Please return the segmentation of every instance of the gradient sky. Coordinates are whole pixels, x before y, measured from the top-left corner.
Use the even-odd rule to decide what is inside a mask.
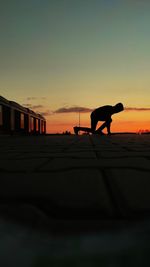
[[[150,0],[25,0],[0,0],[0,95],[10,100],[13,100],[19,103],[45,115],[47,122],[47,132],[61,132],[67,130],[72,131],[72,126],[77,125],[79,117],[77,112],[69,112],[78,110],[77,107],[82,107],[85,112],[81,113],[81,125],[89,126],[89,122],[90,110],[107,104],[113,105],[120,101],[129,109],[121,113],[114,115],[114,121],[111,128],[115,131],[137,131],[140,129],[150,129],[150,15]]]

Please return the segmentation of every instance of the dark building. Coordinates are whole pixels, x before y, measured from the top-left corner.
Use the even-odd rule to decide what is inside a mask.
[[[42,115],[38,114],[31,110],[22,106],[17,103],[13,101],[10,101],[1,96],[0,97],[0,133],[7,134],[11,134],[15,133],[22,134],[46,134],[46,121],[44,117]]]

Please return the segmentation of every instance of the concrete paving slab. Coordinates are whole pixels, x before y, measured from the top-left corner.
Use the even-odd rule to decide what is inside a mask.
[[[150,171],[150,135],[127,135],[119,134],[121,135],[103,136],[92,135],[88,136],[77,136],[73,135],[67,136],[59,135],[54,136],[50,135],[44,136],[2,136],[0,139],[0,147],[1,151],[0,158],[0,194],[2,198],[35,198],[52,199],[54,203],[59,203],[59,206],[87,208],[99,209],[102,213],[110,216],[120,218],[136,212],[136,214],[149,210],[150,206],[150,200],[148,194]],[[146,194],[140,203],[135,199],[139,196],[142,197],[145,189]],[[136,190],[134,192],[134,184],[137,184]],[[119,203],[123,202],[121,209]]]
[[[150,213],[150,172],[146,171],[138,170],[139,165],[136,169],[125,168],[119,169],[116,168],[111,170],[107,173],[108,179],[112,189],[113,195],[116,200],[116,202],[120,208],[122,213],[125,216],[136,216],[144,213],[145,212]]]
[[[150,151],[129,151],[125,150],[127,151],[102,151],[98,152],[98,156],[100,157],[107,158],[132,158],[136,157],[135,158],[139,157],[146,158],[150,158]]]
[[[13,158],[11,159],[3,160],[2,158],[0,161],[0,171],[12,172],[17,171],[15,172],[23,171],[29,173],[32,171],[36,170],[36,168],[42,164],[43,164],[47,161],[45,159],[37,158],[23,158],[17,159]]]
[[[27,178],[26,174],[13,173],[10,180],[10,175],[7,173],[2,173],[0,181],[0,199],[4,201],[5,200],[16,200],[20,201],[22,200],[36,204],[36,200],[39,200],[47,205],[59,207],[69,208],[76,208],[89,209],[89,211],[92,209],[100,213],[107,215],[113,215],[113,206],[109,195],[101,174],[98,170],[69,170],[67,171],[60,171],[48,173],[33,173]]]
[[[0,138],[0,221],[1,239],[0,262],[2,266],[16,266],[117,266],[149,266],[150,211],[150,135],[121,135],[107,136],[45,136],[15,137],[7,136]]]

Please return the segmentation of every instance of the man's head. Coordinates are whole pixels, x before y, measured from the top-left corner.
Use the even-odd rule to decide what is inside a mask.
[[[114,106],[113,107],[114,113],[116,113],[120,112],[124,110],[124,108],[122,103],[118,103]]]

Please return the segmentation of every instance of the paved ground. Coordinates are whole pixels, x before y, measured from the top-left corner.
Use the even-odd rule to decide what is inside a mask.
[[[141,239],[145,247],[148,248],[144,238],[139,236],[141,229],[140,223],[144,224],[144,228],[147,229],[146,236],[150,234],[150,228],[148,223],[150,211],[150,135],[140,135],[132,134],[130,135],[94,136],[36,136],[34,137],[0,136],[0,191],[1,229],[6,246],[6,241],[9,235],[9,243],[14,246],[15,251],[19,252],[21,256],[14,258],[15,265],[17,261],[23,266],[48,266],[53,262],[53,266],[61,266],[63,256],[65,266],[80,266],[80,259],[75,265],[75,261],[81,257],[86,266],[97,266],[104,260],[105,266],[112,266],[108,259],[107,255],[111,256],[113,247],[118,259],[118,253],[124,253],[130,245],[128,241],[120,243],[119,235],[124,241],[124,231],[129,227],[128,235],[133,242],[130,254],[134,254],[137,250],[141,250]],[[32,252],[28,258],[30,263],[34,260],[34,265],[27,265],[26,261],[22,262],[22,254]],[[22,242],[22,237],[27,247],[29,245],[29,235],[31,239],[30,249],[18,248],[18,243]],[[6,260],[5,254],[10,253],[8,246],[4,247],[4,253],[1,252],[0,259]],[[39,231],[45,230],[51,236],[39,236]],[[37,251],[41,251],[41,258],[37,260]],[[44,243],[44,246],[40,246],[41,238]],[[99,254],[100,256],[96,264],[95,259]],[[44,256],[43,251],[46,251],[46,261]],[[122,252],[118,251],[123,244]],[[61,261],[55,259],[60,256]],[[114,265],[113,266],[125,266],[127,265]],[[104,244],[108,246],[104,250]],[[91,257],[87,259],[89,252]],[[71,264],[68,263],[68,256]],[[48,250],[49,245],[52,249]]]

